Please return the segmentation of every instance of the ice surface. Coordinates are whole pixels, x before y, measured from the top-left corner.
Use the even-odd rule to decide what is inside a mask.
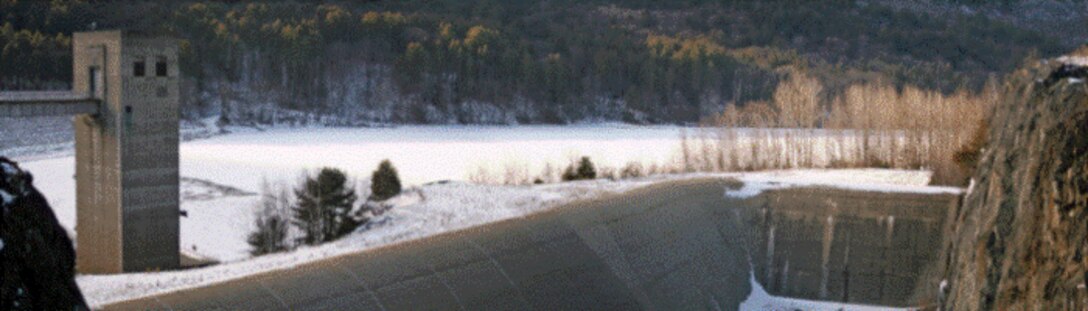
[[[316,169],[326,166],[337,167],[358,178],[368,178],[381,160],[390,159],[399,172],[402,182],[410,186],[441,180],[467,180],[468,174],[482,167],[494,175],[501,175],[506,168],[525,168],[529,174],[538,175],[547,163],[560,170],[576,157],[589,156],[599,166],[621,167],[630,161],[665,163],[672,159],[678,148],[681,128],[669,126],[637,126],[609,125],[568,127],[550,126],[490,127],[486,126],[409,126],[393,128],[346,128],[276,129],[260,132],[237,133],[183,144],[181,148],[182,176],[202,179],[251,191],[259,190],[260,179],[295,181],[303,169]],[[248,173],[243,175],[234,173],[241,170]]]

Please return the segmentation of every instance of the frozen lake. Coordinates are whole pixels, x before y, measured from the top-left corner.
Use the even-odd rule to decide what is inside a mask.
[[[669,126],[594,125],[590,126],[520,126],[516,127],[430,126],[383,128],[348,128],[288,129],[234,134],[181,144],[181,176],[204,179],[249,190],[257,190],[262,178],[294,181],[304,169],[316,169],[327,166],[343,169],[356,178],[367,179],[382,159],[390,159],[399,172],[403,183],[412,185],[441,180],[464,180],[482,167],[491,175],[501,175],[507,167],[525,169],[532,177],[540,174],[548,163],[558,171],[580,156],[590,156],[598,166],[621,167],[630,161],[649,163],[666,163],[678,153],[681,128]]]
[[[673,159],[678,152],[681,127],[669,126],[590,125],[584,126],[407,126],[391,128],[324,128],[252,130],[183,143],[180,149],[181,177],[200,179],[258,193],[262,181],[294,183],[304,171],[328,167],[340,168],[356,179],[361,190],[368,184],[370,175],[382,159],[390,159],[398,170],[403,183],[407,186],[442,180],[467,180],[469,174],[483,168],[500,179],[507,166],[523,169],[531,176],[539,175],[547,163],[559,171],[575,157],[588,156],[600,166],[621,167],[630,161],[649,163],[664,163]],[[74,234],[75,214],[74,157],[62,157],[25,161],[20,165],[35,175],[35,185],[48,198],[62,225]],[[192,217],[182,221],[183,231],[213,234],[234,234],[234,227],[249,228],[256,197],[233,197],[187,203],[183,198],[182,208],[189,210]],[[237,244],[219,258],[237,258],[245,255],[236,251],[244,248],[244,239],[235,239]],[[202,238],[183,234],[185,240]]]

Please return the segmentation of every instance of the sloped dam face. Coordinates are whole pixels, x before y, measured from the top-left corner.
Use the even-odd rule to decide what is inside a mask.
[[[772,294],[787,297],[889,306],[927,306],[935,303],[939,285],[938,268],[944,223],[948,212],[957,202],[957,196],[950,194],[918,194],[867,192],[814,188],[798,188],[770,191],[743,203],[737,215],[747,229],[748,245],[756,279]]]
[[[928,306],[936,292],[935,266],[945,212],[956,197],[949,195],[894,194],[807,188],[770,191],[749,199],[727,198],[725,191],[742,185],[736,181],[709,179],[656,185],[615,196],[580,202],[547,212],[301,266],[295,268],[201,288],[112,305],[105,309],[262,309],[411,310],[453,309],[478,310],[633,310],[736,310],[752,291],[750,280],[753,274],[771,294],[806,299],[854,302],[887,306]]]

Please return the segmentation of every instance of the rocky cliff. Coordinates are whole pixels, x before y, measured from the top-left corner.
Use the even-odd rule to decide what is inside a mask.
[[[997,105],[989,131],[990,143],[984,150],[974,175],[974,181],[961,207],[954,211],[948,226],[945,259],[945,280],[941,288],[944,310],[1088,310],[1088,296],[1085,285],[1088,262],[1088,85],[1088,56],[1069,56],[1036,64],[1013,75],[1008,79],[1005,98]]]
[[[33,179],[30,174],[20,169],[16,163],[0,156],[0,243],[0,310],[84,310],[88,309],[74,279],[75,252],[71,241],[57,220],[46,200],[32,185]]]

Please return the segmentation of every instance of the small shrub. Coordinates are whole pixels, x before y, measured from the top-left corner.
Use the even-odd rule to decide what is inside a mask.
[[[374,171],[371,180],[371,194],[370,199],[374,201],[383,201],[398,195],[403,189],[396,170],[389,160],[383,160],[376,171]]]
[[[291,205],[288,190],[282,186],[275,189],[266,183],[262,184],[262,196],[255,223],[255,229],[247,238],[247,242],[251,247],[250,253],[254,256],[283,251],[289,248],[286,241],[288,230],[288,222],[287,211]]]
[[[517,163],[508,163],[504,166],[503,185],[521,185],[528,184],[530,180],[529,172],[526,165]]]
[[[623,169],[621,172],[621,178],[624,179],[636,178],[643,177],[643,172],[642,165],[637,162],[629,162]]]
[[[476,169],[468,174],[468,180],[473,183],[482,185],[491,184],[495,184],[495,178],[490,174],[485,166],[479,164]]]
[[[575,169],[573,165],[571,165],[566,168],[561,175],[561,179],[564,181],[572,181],[577,180],[580,178],[579,177],[576,173]]]
[[[247,243],[251,246],[250,255],[257,256],[283,251],[287,249],[286,241],[288,222],[282,215],[272,214],[263,214],[258,216],[255,224],[257,229],[247,237]]]
[[[607,179],[613,181],[618,180],[618,177],[617,170],[613,168],[607,167],[602,167],[598,175],[599,177]]]
[[[597,172],[595,167],[589,157],[582,157],[576,166],[573,164],[565,169],[562,175],[562,179],[565,181],[584,180],[597,178]]]
[[[556,180],[555,170],[551,163],[547,162],[544,166],[540,174],[537,179],[541,181],[541,183],[550,183]]]

